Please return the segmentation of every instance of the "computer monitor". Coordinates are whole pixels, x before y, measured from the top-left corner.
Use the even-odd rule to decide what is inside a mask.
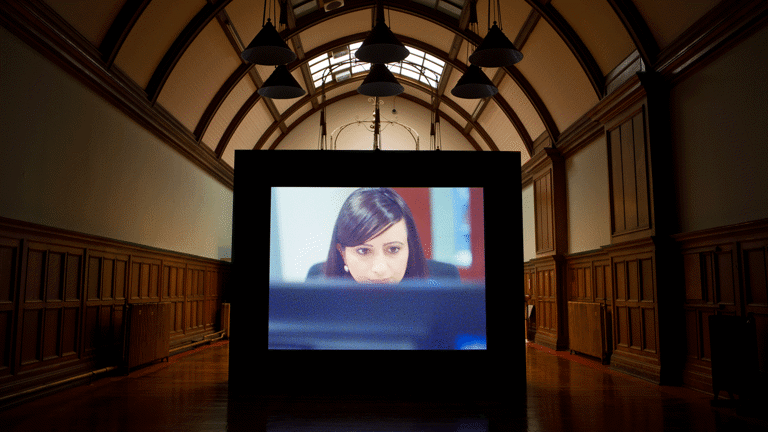
[[[230,386],[273,394],[311,393],[378,394],[401,395],[412,394],[473,397],[486,397],[488,388],[525,384],[524,343],[516,343],[514,319],[522,284],[522,205],[520,181],[520,154],[512,152],[298,151],[236,151],[233,232],[233,276],[225,297],[232,305],[232,326],[234,333],[230,346]],[[392,346],[384,349],[366,349],[364,344],[344,350],[337,333],[325,339],[318,351],[315,343],[288,343],[285,339],[270,346],[269,315],[278,303],[270,303],[270,286],[285,294],[302,292],[303,302],[309,289],[299,281],[274,281],[274,251],[270,251],[270,241],[277,235],[272,216],[274,188],[355,188],[363,186],[401,188],[474,188],[482,191],[483,219],[483,277],[463,280],[459,284],[473,284],[475,299],[484,300],[485,326],[483,349],[456,350],[463,329],[450,329],[450,344],[436,345],[434,322],[420,322],[412,326],[418,337],[388,339]],[[409,294],[405,290],[394,295],[402,304]],[[380,331],[397,322],[374,322]],[[416,313],[412,304],[401,313],[405,315]],[[468,335],[479,336],[476,327]],[[322,291],[314,284],[315,295]],[[363,329],[372,322],[363,320]],[[476,337],[469,345],[478,346]],[[348,290],[365,290],[359,286]],[[334,331],[340,330],[338,320]]]

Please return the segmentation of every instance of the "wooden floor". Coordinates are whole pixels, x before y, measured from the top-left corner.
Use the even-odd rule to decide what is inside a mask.
[[[250,406],[234,406],[228,395],[228,343],[223,342],[171,357],[169,362],[158,363],[123,376],[104,378],[91,384],[67,390],[0,412],[0,431],[225,431],[229,430],[317,432],[410,431],[604,431],[768,431],[768,420],[754,415],[741,416],[734,407],[711,407],[709,395],[683,388],[658,386],[614,371],[594,361],[527,344],[527,397],[513,406],[430,406],[381,407],[370,401],[317,401],[295,398],[267,401]],[[238,417],[237,413],[258,411],[264,415]]]

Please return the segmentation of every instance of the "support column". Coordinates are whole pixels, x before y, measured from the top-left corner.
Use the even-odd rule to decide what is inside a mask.
[[[529,263],[534,266],[532,299],[536,310],[536,333],[534,339],[536,343],[558,350],[568,349],[567,315],[567,299],[564,286],[565,266],[564,257],[567,252],[567,212],[565,170],[565,161],[558,149],[552,148],[544,148],[534,157],[535,161],[529,172],[534,191],[534,202],[536,245],[536,258]]]

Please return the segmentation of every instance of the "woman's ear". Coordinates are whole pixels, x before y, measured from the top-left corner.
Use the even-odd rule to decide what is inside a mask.
[[[345,264],[346,264],[345,252],[344,249],[340,244],[336,244],[336,248],[337,250],[340,254]]]

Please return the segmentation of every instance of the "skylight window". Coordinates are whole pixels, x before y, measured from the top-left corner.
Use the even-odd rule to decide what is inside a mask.
[[[355,54],[356,50],[361,46],[363,42],[357,42],[344,47],[319,55],[308,62],[309,68],[315,88],[322,88],[323,80],[327,83],[338,82],[348,79],[353,75],[366,72],[370,68],[370,64],[357,61]],[[387,66],[393,74],[400,75],[418,81],[431,87],[436,88],[444,70],[445,62],[416,48],[408,46],[410,54],[403,62],[387,64]]]

